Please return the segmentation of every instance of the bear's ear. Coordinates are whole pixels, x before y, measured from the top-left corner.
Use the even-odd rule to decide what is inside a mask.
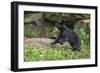
[[[64,21],[62,20],[58,20],[59,23],[64,24]]]

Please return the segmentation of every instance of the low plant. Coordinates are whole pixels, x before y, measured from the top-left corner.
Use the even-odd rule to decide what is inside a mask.
[[[26,32],[25,31],[24,36],[28,38],[32,38],[37,36],[37,33],[33,32]]]

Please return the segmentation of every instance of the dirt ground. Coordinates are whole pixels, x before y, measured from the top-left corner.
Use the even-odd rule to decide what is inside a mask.
[[[58,44],[60,43],[53,45],[50,44],[54,41],[54,39],[44,38],[25,38],[24,45],[24,47],[37,48],[47,49],[49,47],[56,47],[54,48],[59,47],[68,47],[69,46],[70,47],[68,43],[69,42],[66,42],[62,45]]]

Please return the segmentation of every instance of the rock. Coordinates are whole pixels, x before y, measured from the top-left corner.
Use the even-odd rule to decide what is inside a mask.
[[[87,34],[90,34],[90,27],[91,23],[90,25],[90,19],[83,19],[85,20],[81,20],[76,23],[75,30],[76,32],[80,32],[79,31],[78,29],[83,28],[85,29]]]
[[[42,17],[42,13],[36,13],[34,14],[30,14],[30,16],[25,18],[24,19],[25,24],[26,23],[34,21],[37,22],[41,19],[44,19]]]

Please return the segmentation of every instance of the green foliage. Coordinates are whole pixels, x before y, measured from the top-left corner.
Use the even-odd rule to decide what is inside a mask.
[[[83,47],[80,52],[76,51],[73,51],[69,48],[50,48],[46,49],[40,48],[42,49],[34,48],[25,48],[24,51],[24,61],[28,62],[31,61],[44,61],[48,60],[46,61],[50,60],[48,61],[53,60],[63,60],[78,59],[85,59],[90,58],[90,52],[89,48],[85,47],[87,46],[81,46]]]
[[[51,33],[53,33],[54,34],[59,32],[59,30],[55,27],[53,28]]]
[[[26,32],[25,31],[24,36],[28,38],[32,38],[37,36],[37,33],[33,32]]]
[[[50,33],[52,36],[53,37],[57,37],[57,35],[60,31],[55,27],[53,28],[52,28]]]
[[[85,29],[84,28],[80,28],[79,34],[80,34],[81,43],[84,43],[85,45],[89,45],[90,41],[89,40],[90,36],[89,38],[89,34],[87,34]]]

